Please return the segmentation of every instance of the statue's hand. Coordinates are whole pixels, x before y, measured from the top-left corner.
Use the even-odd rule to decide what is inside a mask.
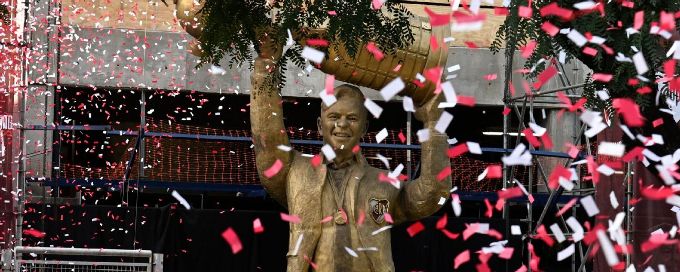
[[[415,115],[416,119],[422,122],[427,125],[427,124],[436,122],[439,118],[443,110],[437,107],[442,100],[442,93],[440,93],[431,98],[431,99],[421,106],[416,108]]]

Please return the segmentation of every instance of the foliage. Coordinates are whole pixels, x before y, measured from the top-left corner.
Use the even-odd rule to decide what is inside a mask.
[[[598,3],[603,7],[602,12],[597,9],[578,11],[571,6],[582,1],[574,0],[534,0],[531,7],[533,11],[530,18],[519,17],[518,7],[528,5],[528,0],[511,0],[509,16],[498,31],[492,47],[497,53],[504,43],[519,50],[530,41],[536,41],[538,45],[526,62],[526,67],[531,68],[544,58],[555,58],[562,51],[566,52],[567,56],[579,59],[596,73],[615,75],[610,82],[595,82],[598,89],[607,88],[613,97],[628,97],[633,98],[642,105],[649,105],[649,96],[637,94],[636,89],[646,86],[656,89],[654,81],[656,72],[655,68],[662,67],[666,59],[665,55],[671,44],[659,35],[649,33],[653,24],[658,24],[661,11],[672,13],[680,11],[680,1],[645,0],[633,1],[634,7],[630,8],[622,6],[623,1],[611,1]],[[585,35],[592,35],[606,39],[602,47],[591,42],[580,48],[562,33],[551,38],[541,27],[546,21],[562,29],[573,29]],[[630,85],[628,79],[637,78],[637,72],[632,62],[621,62],[616,60],[616,54],[620,53],[629,58],[636,53],[634,48],[641,50],[651,71],[641,75],[651,81]],[[574,11],[572,20],[564,20],[555,16],[541,16],[541,9],[555,3],[562,8]],[[637,33],[627,34],[626,29],[634,25],[635,12],[644,11],[644,23]],[[593,56],[583,53],[585,46],[597,50],[597,54]],[[534,76],[546,67],[540,64],[533,75]],[[604,46],[611,48],[611,52],[607,53]]]
[[[205,26],[200,38],[201,46],[205,53],[202,59],[203,63],[216,63],[225,57],[229,57],[230,65],[240,65],[244,63],[252,63],[254,51],[258,53],[262,51],[261,40],[266,36],[271,39],[276,48],[283,48],[291,32],[297,41],[296,45],[286,51],[278,63],[283,64],[289,60],[301,67],[307,64],[300,54],[302,50],[299,42],[304,39],[317,38],[328,40],[331,47],[343,46],[352,57],[368,42],[374,42],[387,52],[409,45],[413,40],[408,18],[412,15],[404,6],[390,0],[386,2],[380,10],[372,9],[370,0],[347,1],[339,0],[316,1],[310,0],[278,0],[274,1],[252,0],[206,0],[202,12]],[[281,69],[285,69],[285,65],[276,65]],[[283,74],[280,69],[279,77]],[[327,52],[328,48],[321,48]],[[316,31],[323,28],[325,31]]]

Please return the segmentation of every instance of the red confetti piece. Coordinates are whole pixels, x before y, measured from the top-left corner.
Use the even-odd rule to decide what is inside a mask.
[[[355,145],[352,149],[352,151],[355,155],[356,154],[360,151],[360,147],[359,145]]]
[[[641,195],[645,198],[651,200],[664,200],[669,197],[675,194],[675,190],[673,188],[664,186],[657,188],[656,189],[650,186],[646,186],[648,187],[642,187],[641,190]]]
[[[444,25],[448,25],[450,22],[451,18],[451,14],[447,13],[440,14],[436,13],[431,10],[426,6],[425,5],[424,10],[430,19],[430,24],[432,27]]]
[[[655,120],[652,123],[654,128],[655,128],[663,124],[664,122],[662,118],[659,118]]]
[[[327,223],[333,220],[333,216],[330,215],[324,218],[319,222],[322,224]]]
[[[484,76],[484,79],[488,81],[491,81],[497,79],[497,74],[488,74]]]
[[[533,40],[531,40],[526,45],[521,48],[521,56],[524,58],[528,58],[532,55],[534,51],[537,46],[537,42]]]
[[[468,41],[466,41],[464,42],[467,47],[473,49],[479,48],[478,47],[474,42]]]
[[[532,14],[532,10],[533,11],[531,7],[524,6],[520,6],[518,11],[518,15],[521,17],[526,18],[531,18]]]
[[[222,234],[223,239],[230,245],[233,254],[236,254],[242,250],[242,244],[239,238],[232,228],[228,227]]]
[[[504,248],[502,252],[498,254],[498,256],[499,258],[508,260],[511,259],[512,256],[514,251],[514,248],[507,247],[505,248]]]
[[[523,132],[524,136],[529,143],[533,146],[535,147],[539,147],[540,145],[540,143],[538,139],[533,135],[533,131],[529,128],[527,128],[523,130]]]
[[[401,143],[404,144],[406,140],[406,138],[402,131],[400,131],[398,135],[398,137]]]
[[[451,172],[452,171],[450,167],[446,167],[440,171],[437,176],[437,181],[441,181],[450,176]]]
[[[298,216],[294,215],[290,215],[285,213],[280,213],[281,219],[284,221],[296,224],[301,222],[301,220]]]
[[[323,39],[309,39],[305,41],[308,46],[318,46],[325,47],[329,46],[329,42],[327,40]]]
[[[264,171],[264,175],[265,177],[270,178],[277,174],[281,170],[283,166],[283,162],[281,160],[277,159],[271,167]]]
[[[502,114],[502,115],[507,116],[511,111],[511,109],[507,107],[504,107]]]
[[[41,239],[42,237],[43,239],[46,235],[45,233],[35,229],[25,229],[24,231],[23,229],[23,234],[29,236]]]
[[[410,237],[414,237],[415,235],[419,233],[425,229],[424,225],[420,222],[418,221],[411,225],[407,228],[407,231]]]
[[[547,5],[540,9],[540,14],[542,17],[551,16],[555,16],[559,17],[564,20],[568,21],[571,20],[575,13],[571,10],[559,7],[556,2],[552,2],[551,4]]]
[[[505,16],[509,14],[509,12],[507,8],[503,7],[495,7],[494,10],[494,15],[499,16]]]
[[[500,165],[489,165],[491,166],[487,166],[487,173],[486,178],[492,179],[497,178],[501,178],[502,176],[502,166]]]
[[[536,237],[544,241],[548,246],[552,247],[554,243],[554,241],[551,237],[547,232],[543,224],[537,229],[537,233]]]
[[[538,81],[534,83],[533,87],[535,88],[533,89],[540,89],[542,85],[546,83],[553,77],[557,74],[557,69],[553,66],[555,65],[549,65],[544,71],[540,73],[538,77]]]
[[[560,30],[558,27],[547,21],[542,24],[541,29],[549,35],[553,37],[558,34]]]
[[[449,231],[446,229],[441,229],[441,230],[448,238],[454,240],[456,239],[461,235],[457,233],[453,233]]]
[[[491,218],[493,215],[493,207],[488,199],[485,198],[484,201],[486,208],[485,216],[489,218]]]
[[[474,107],[474,106],[476,102],[476,98],[473,96],[468,96],[458,95],[457,98],[457,104],[470,107]]]
[[[372,9],[377,10],[379,10],[385,1],[377,0],[372,0]]]
[[[644,157],[644,156],[642,153],[644,150],[645,149],[639,146],[637,146],[623,156],[622,159],[623,162],[629,162],[635,159],[639,160],[637,161],[642,161]]]
[[[437,221],[436,225],[436,229],[445,229],[447,222],[447,215],[445,214]]]
[[[603,82],[609,82],[613,77],[613,75],[611,74],[598,73],[594,73],[592,76],[593,80]]]
[[[561,177],[569,181],[572,174],[568,169],[560,165],[556,165],[554,169],[549,178],[549,182],[548,184],[551,189],[556,189],[559,185],[559,178]]]
[[[366,48],[374,57],[377,61],[381,61],[384,57],[384,53],[372,42],[369,42],[366,46]]]
[[[470,258],[470,254],[469,250],[465,250],[456,256],[454,262],[454,269],[458,269],[460,265],[461,265],[469,261]]]
[[[321,162],[322,158],[320,154],[317,154],[313,156],[310,161],[311,161],[312,166],[317,167],[321,164]]]
[[[358,217],[357,223],[358,225],[362,225],[365,219],[365,212],[362,210],[360,210],[359,215],[359,219]]]
[[[548,133],[544,133],[542,137],[541,135],[541,140],[545,149],[551,149],[553,148],[553,144],[552,140],[549,135]]]
[[[325,89],[327,94],[332,95],[334,94],[334,88],[335,76],[333,75],[327,75],[325,81]]]
[[[651,88],[647,86],[643,86],[643,87],[637,89],[636,92],[642,95],[644,95],[648,94],[652,92],[652,90]]]
[[[306,254],[303,256],[305,261],[308,262],[313,269],[314,270],[318,270],[318,268],[317,264],[315,264]]]
[[[479,229],[479,224],[466,224],[466,228],[463,232],[463,240],[466,240],[471,236],[476,233]]]
[[[676,27],[676,22],[673,14],[668,12],[662,11],[661,12],[660,19],[660,23],[661,23],[660,27],[662,30],[671,31],[675,31]]]
[[[449,148],[447,154],[449,158],[454,158],[459,156],[469,151],[468,147],[466,143],[463,143],[456,146]]]
[[[522,196],[524,194],[520,187],[514,187],[503,190],[500,190],[497,192],[499,199],[510,199]]]
[[[391,224],[395,223],[394,222],[392,217],[391,214],[387,213],[384,213],[384,217],[385,221]]]
[[[573,198],[562,207],[556,214],[556,216],[560,216],[570,209],[577,201],[578,200],[577,198]]]
[[[641,10],[637,12],[636,11],[634,18],[634,23],[633,28],[636,30],[640,30],[644,23],[644,12],[645,11]]]
[[[328,11],[327,13],[332,16],[336,16],[337,14],[337,12],[335,11]]]
[[[612,106],[616,109],[618,114],[622,115],[625,123],[631,127],[641,127],[644,123],[644,117],[641,115],[639,106],[635,102],[635,101],[629,98],[617,98],[613,99]]]
[[[256,234],[264,232],[264,227],[263,227],[260,219],[258,218],[257,218],[253,221],[253,225],[254,233]]]
[[[439,48],[439,44],[435,35],[431,35],[433,36],[430,36],[430,40],[431,50],[434,51],[438,49]]]

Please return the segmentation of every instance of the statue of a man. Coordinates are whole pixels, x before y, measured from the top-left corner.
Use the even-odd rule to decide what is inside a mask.
[[[252,75],[251,112],[251,126],[260,181],[271,197],[288,209],[289,213],[300,218],[300,223],[290,223],[288,271],[308,271],[311,265],[318,271],[394,271],[391,249],[390,231],[380,229],[391,224],[385,219],[391,217],[394,224],[415,220],[431,215],[441,207],[438,203],[442,197],[448,198],[451,182],[450,177],[437,180],[437,174],[451,165],[447,154],[447,136],[435,131],[434,127],[441,113],[438,107],[438,96],[417,109],[415,115],[430,131],[430,139],[421,144],[421,173],[419,178],[405,182],[399,188],[384,180],[389,172],[369,166],[360,152],[353,152],[367,129],[367,110],[363,107],[364,97],[359,88],[349,85],[338,86],[334,91],[337,101],[329,107],[322,106],[318,127],[325,143],[333,147],[336,157],[331,161],[325,160],[314,166],[311,159],[295,151],[286,152],[277,146],[290,144],[283,123],[282,103],[278,88],[268,78],[275,62],[273,58],[261,55],[256,60]],[[264,172],[276,164],[283,165],[275,175],[266,178]]]

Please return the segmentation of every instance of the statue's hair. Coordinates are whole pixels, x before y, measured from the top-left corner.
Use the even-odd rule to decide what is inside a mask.
[[[360,101],[363,106],[363,102],[366,98],[359,88],[353,85],[347,84],[343,84],[334,88],[334,94],[337,100],[349,98],[356,99]],[[322,112],[327,108],[324,103],[321,103],[321,108]],[[362,106],[363,111],[367,114],[366,108]]]

